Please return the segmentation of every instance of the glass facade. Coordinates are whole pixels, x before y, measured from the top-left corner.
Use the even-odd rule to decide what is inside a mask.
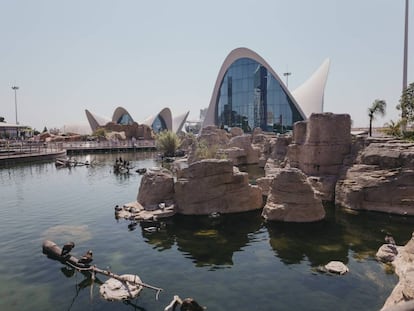
[[[303,120],[303,118],[276,78],[263,66],[259,63],[249,58],[240,58],[233,63],[227,71],[222,81],[217,100],[216,107],[216,124],[222,128],[240,127],[246,132],[251,132],[254,128],[259,127],[265,131],[284,132],[292,129],[294,123]]]
[[[127,114],[123,114],[117,121],[117,124],[125,125],[129,125],[133,124],[133,121],[131,117]]]
[[[152,128],[156,134],[164,130],[167,130],[167,127],[165,122],[163,118],[158,115],[156,119],[155,119],[152,124]]]

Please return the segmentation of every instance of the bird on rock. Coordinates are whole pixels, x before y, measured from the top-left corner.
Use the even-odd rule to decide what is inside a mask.
[[[86,254],[82,256],[79,260],[79,263],[88,264],[92,262],[93,260],[93,254],[91,250],[88,250]]]
[[[75,246],[74,242],[68,242],[64,244],[62,249],[61,254],[62,257],[68,255],[70,252]]]

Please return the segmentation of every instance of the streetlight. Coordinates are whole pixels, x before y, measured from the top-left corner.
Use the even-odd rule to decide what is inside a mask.
[[[293,73],[289,72],[286,72],[282,74],[286,77],[286,86],[288,89],[288,77]]]
[[[402,90],[404,93],[404,91],[407,87],[407,65],[408,41],[408,20],[409,2],[410,1],[406,0],[405,7],[405,23],[404,42],[404,54],[403,73],[403,81]]]
[[[17,86],[12,86],[13,91],[14,89],[15,97],[15,116],[16,124],[20,124],[18,123],[17,112],[17,90],[20,88]]]

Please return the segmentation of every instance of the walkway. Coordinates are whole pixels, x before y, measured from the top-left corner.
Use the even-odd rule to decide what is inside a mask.
[[[65,157],[69,154],[96,153],[124,152],[127,151],[154,151],[156,148],[155,141],[151,140],[139,140],[135,141],[115,141],[93,142],[55,142],[45,143],[41,142],[7,141],[0,141],[0,167],[4,167],[16,163],[42,161]]]

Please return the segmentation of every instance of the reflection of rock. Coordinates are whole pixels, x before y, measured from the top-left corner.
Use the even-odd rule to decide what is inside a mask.
[[[150,233],[142,232],[146,239],[147,243],[154,245],[159,249],[166,249],[172,247],[175,243],[178,249],[184,256],[192,259],[196,266],[209,266],[216,267],[233,265],[233,254],[247,245],[250,241],[251,234],[257,231],[261,225],[261,221],[260,212],[254,212],[226,215],[215,218],[204,216],[185,216],[177,215],[168,221],[165,226],[156,232]]]
[[[140,204],[146,208],[152,206],[158,206],[159,203],[168,202],[173,201],[174,191],[174,180],[173,176],[171,172],[165,169],[155,169],[155,168],[147,171],[143,176],[139,189],[137,200]]]
[[[398,253],[395,258],[392,264],[395,268],[395,272],[399,277],[399,282],[390,295],[383,306],[383,310],[394,305],[400,306],[400,304],[404,305],[405,301],[414,300],[414,269],[413,265],[414,259],[414,233],[411,239],[405,246],[401,247],[397,247]],[[411,309],[400,309],[403,310],[413,310]]]
[[[306,222],[319,221],[325,217],[325,211],[320,199],[315,198],[315,194],[313,189],[306,177],[299,169],[291,168],[289,169],[282,169],[273,179],[267,202],[263,210],[262,216],[267,220],[274,220],[290,222]]]
[[[266,225],[270,238],[269,242],[276,255],[286,264],[297,264],[307,260],[311,266],[316,267],[322,266],[334,258],[345,263],[348,263],[348,256],[349,246],[343,242],[343,237],[344,233],[341,225],[333,223],[325,223],[321,222],[313,223],[307,223],[303,224],[299,223],[268,222]],[[327,239],[327,232],[329,232],[329,239]]]
[[[261,190],[256,186],[249,185],[248,180],[248,174],[241,172],[228,160],[207,159],[193,163],[189,167],[177,172],[177,180],[174,187],[178,213],[190,215],[207,215],[213,212],[228,213],[243,212],[262,208],[262,199]]]

